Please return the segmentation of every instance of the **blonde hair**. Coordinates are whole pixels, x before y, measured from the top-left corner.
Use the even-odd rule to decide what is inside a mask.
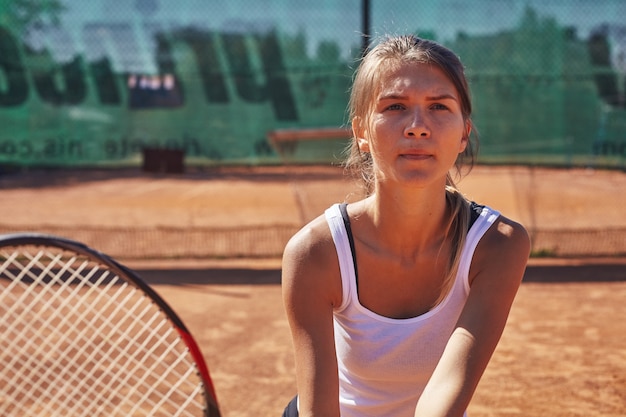
[[[432,64],[440,68],[454,85],[459,95],[461,111],[464,121],[469,122],[472,129],[467,138],[467,145],[464,152],[460,154],[455,163],[456,177],[460,178],[463,174],[462,167],[468,167],[468,172],[474,163],[477,134],[471,123],[472,103],[468,84],[464,71],[464,67],[457,55],[445,47],[433,41],[422,39],[412,35],[404,35],[395,37],[387,37],[364,56],[354,76],[349,103],[349,118],[351,122],[357,120],[365,126],[369,125],[369,118],[375,98],[379,93],[382,76],[402,64],[409,63]],[[442,301],[449,291],[457,271],[469,227],[470,211],[470,203],[458,189],[450,172],[446,178],[446,201],[452,212],[446,228],[446,236],[452,243],[452,248],[438,303]],[[374,191],[375,175],[371,155],[360,150],[355,136],[346,150],[347,155],[344,166],[347,171],[361,181],[368,195]]]

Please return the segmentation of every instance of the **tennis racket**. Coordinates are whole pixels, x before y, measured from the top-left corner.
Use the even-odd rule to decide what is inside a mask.
[[[45,416],[171,416],[216,417],[220,415],[212,382],[200,350],[181,320],[162,298],[132,271],[109,257],[78,242],[58,237],[39,234],[13,234],[0,236],[0,417]]]

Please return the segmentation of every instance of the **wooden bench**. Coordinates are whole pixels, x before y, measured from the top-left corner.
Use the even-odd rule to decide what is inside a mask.
[[[340,127],[324,127],[322,128],[290,129],[278,129],[267,133],[267,138],[272,146],[280,156],[291,156],[295,151],[299,141],[348,139],[352,137],[352,133],[351,129]]]

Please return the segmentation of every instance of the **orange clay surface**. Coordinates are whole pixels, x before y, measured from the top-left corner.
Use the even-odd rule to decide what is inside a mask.
[[[619,258],[602,259],[531,260],[503,336],[469,408],[470,417],[507,416],[538,416],[623,416],[626,409],[626,326],[624,319],[626,292],[626,260]],[[36,231],[40,225],[132,226],[159,225],[183,227],[273,224],[303,224],[333,202],[354,199],[360,195],[354,184],[342,177],[340,169],[319,167],[216,168],[179,175],[146,174],[137,170],[103,171],[38,171],[0,174],[0,223]],[[280,295],[280,259],[195,259],[191,260],[128,260],[127,265],[138,271],[177,312],[197,339],[211,372],[224,417],[278,416],[296,391],[290,338]],[[557,171],[525,168],[477,167],[459,186],[473,199],[492,206],[520,222],[537,226],[570,227],[625,225],[624,204],[615,200],[626,188],[625,173],[584,170]]]

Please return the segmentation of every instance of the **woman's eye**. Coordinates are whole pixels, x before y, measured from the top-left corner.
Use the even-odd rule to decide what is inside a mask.
[[[448,107],[444,105],[439,103],[436,103],[431,106],[434,110],[447,110],[448,108]]]
[[[400,104],[393,104],[389,106],[388,105],[387,110],[400,110],[404,108],[405,107]]]

